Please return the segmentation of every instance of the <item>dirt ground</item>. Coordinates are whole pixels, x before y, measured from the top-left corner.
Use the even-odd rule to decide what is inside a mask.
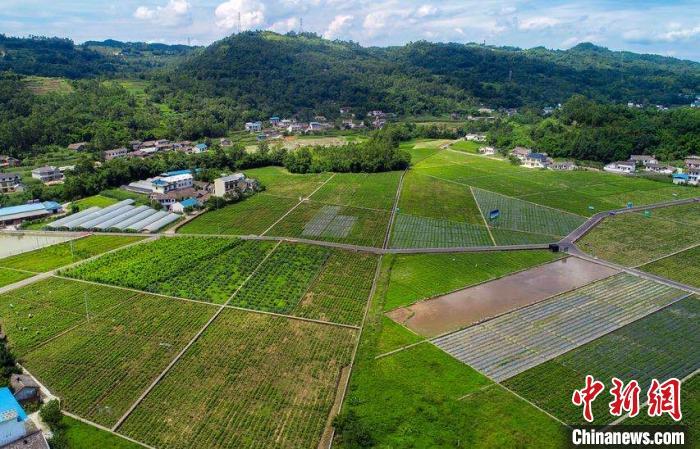
[[[457,330],[516,309],[535,303],[550,297],[616,274],[616,270],[573,257],[570,257],[482,284],[391,311],[386,314],[396,322],[403,324],[417,333],[427,337],[433,337]]]

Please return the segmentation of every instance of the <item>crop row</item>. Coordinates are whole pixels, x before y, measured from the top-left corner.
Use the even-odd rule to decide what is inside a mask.
[[[92,318],[86,323],[26,354],[23,358],[25,366],[43,383],[49,386],[52,392],[61,397],[63,407],[73,413],[106,426],[112,426],[126,410],[177,354],[214,313],[214,308],[205,305],[145,295],[137,295],[111,309],[108,314]],[[74,283],[73,294],[78,298],[83,284]]]
[[[341,369],[348,364],[356,332],[349,329],[227,309],[214,322],[185,355],[135,410],[117,431],[153,446],[175,449],[219,448],[309,448],[317,446],[335,396],[336,387]]]
[[[609,386],[612,376],[617,377],[626,382],[633,380],[639,381],[644,395],[651,379],[664,380],[671,377],[683,378],[700,368],[700,324],[697,319],[700,309],[700,297],[694,296],[682,300],[666,308],[621,328],[600,338],[522,373],[506,381],[505,385],[568,423],[582,423],[581,410],[570,403],[571,393],[574,389],[582,388],[586,375],[590,374]],[[610,396],[594,402],[594,416],[599,424],[612,421],[607,409]]]
[[[287,312],[295,307],[321,269],[332,250],[318,246],[286,244],[280,244],[255,274],[231,300],[230,304],[237,306],[281,313]]]
[[[377,265],[377,257],[369,254],[336,250],[331,253],[321,272],[302,299],[290,312],[294,315],[346,324],[360,325],[368,298]]]
[[[439,219],[420,217],[402,214],[397,214],[391,236],[391,248],[427,248],[452,247],[492,246],[493,243],[485,226]]]

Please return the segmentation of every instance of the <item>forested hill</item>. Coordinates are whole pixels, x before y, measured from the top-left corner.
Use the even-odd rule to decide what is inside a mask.
[[[688,104],[688,99],[679,94],[693,95],[700,90],[700,64],[666,57],[615,52],[589,44],[582,44],[564,52],[537,48],[526,50],[475,45],[417,42],[398,47],[366,48],[350,42],[328,41],[312,34],[282,35],[269,32],[247,32],[223,39],[195,54],[163,77],[163,94],[177,95],[183,91],[206,97],[227,97],[233,99],[244,109],[267,114],[277,113],[286,114],[305,109],[331,113],[341,106],[352,106],[359,110],[382,109],[405,115],[432,114],[463,110],[480,102],[492,106],[514,107],[560,103],[579,92],[596,101],[625,103],[629,101],[667,104]]]

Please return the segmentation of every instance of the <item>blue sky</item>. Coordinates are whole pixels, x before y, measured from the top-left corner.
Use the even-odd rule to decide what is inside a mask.
[[[78,42],[94,39],[114,38],[119,40],[180,43],[207,44],[235,32],[240,24],[243,29],[269,29],[280,32],[299,29],[302,17],[304,31],[312,31],[330,38],[356,41],[363,45],[395,45],[422,39],[446,42],[483,42],[527,48],[541,45],[550,48],[568,48],[579,42],[589,41],[613,49],[667,55],[700,61],[700,1],[648,0],[579,0],[575,1],[513,0],[440,0],[175,0],[2,0],[0,7],[0,32],[10,35],[46,35],[67,36]]]

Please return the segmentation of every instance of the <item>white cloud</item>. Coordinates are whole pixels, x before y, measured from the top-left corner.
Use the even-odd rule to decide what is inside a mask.
[[[298,30],[300,24],[298,18],[289,18],[280,20],[272,24],[268,29],[277,33],[284,34],[293,30]]]
[[[390,17],[390,13],[386,11],[381,10],[367,14],[363,22],[363,28],[371,33],[376,32],[386,27],[387,21]]]
[[[325,32],[323,34],[324,38],[331,39],[336,38],[340,36],[354,18],[352,15],[337,15],[329,25]]]
[[[521,20],[518,21],[518,28],[523,31],[528,31],[541,30],[553,27],[558,25],[562,23],[560,19],[553,17],[541,16],[539,17],[532,17]]]
[[[265,5],[261,2],[254,0],[227,0],[229,1],[219,4],[215,10],[216,23],[219,27],[230,30],[238,26],[238,18],[240,13],[240,21],[242,29],[251,29],[261,26],[265,21]]]
[[[134,17],[140,20],[146,20],[163,25],[169,26],[180,25],[188,21],[191,8],[191,4],[186,0],[169,0],[165,6],[156,6],[154,9],[146,6],[139,6],[134,13]]]
[[[671,23],[666,31],[660,32],[655,32],[638,29],[633,29],[626,31],[621,35],[626,42],[642,44],[666,43],[689,42],[700,38],[700,25],[685,27],[677,23]]]
[[[424,5],[423,5],[417,9],[414,15],[419,18],[424,18],[433,16],[437,14],[438,13],[438,9],[434,5],[426,4]]]
[[[700,37],[700,25],[688,28],[680,28],[676,29],[663,33],[659,36],[660,40],[667,42],[673,42],[690,40],[695,38]]]

